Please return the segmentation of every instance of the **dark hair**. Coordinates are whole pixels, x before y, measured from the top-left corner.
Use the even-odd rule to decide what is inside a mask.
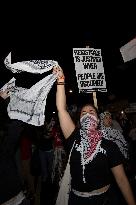
[[[87,103],[81,106],[80,107],[78,113],[79,111],[79,117],[81,113],[81,111],[85,106],[89,106],[93,107],[96,112],[99,118],[99,112],[97,108],[92,104],[91,103]]]
[[[92,104],[91,103],[88,103],[84,104],[78,108],[77,115],[77,123],[76,121],[77,127],[80,127],[80,118],[81,110],[86,106],[90,106],[94,108],[97,114],[97,115],[99,119],[99,112],[97,108]]]

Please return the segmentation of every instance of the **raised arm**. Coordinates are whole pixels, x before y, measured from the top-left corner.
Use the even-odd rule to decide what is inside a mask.
[[[117,166],[112,168],[112,172],[120,189],[128,205],[136,205],[136,203],[133,195],[132,190],[127,177],[124,170],[123,165],[119,165]]]
[[[64,136],[66,138],[68,138],[74,130],[75,129],[75,125],[70,116],[66,108],[66,102],[65,85],[65,79],[63,71],[60,67],[56,67],[53,69],[53,73],[58,73],[57,84],[56,99],[56,103],[58,114],[60,125],[61,128]]]

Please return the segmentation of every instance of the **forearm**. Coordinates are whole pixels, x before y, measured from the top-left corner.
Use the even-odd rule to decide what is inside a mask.
[[[128,177],[123,177],[123,179],[121,178],[118,180],[117,181],[119,187],[128,205],[136,205],[136,204],[133,194],[130,184],[127,178]]]
[[[65,89],[65,85],[61,84],[59,85],[58,83],[57,87],[56,98],[56,104],[58,112],[65,110],[66,110],[66,98]]]
[[[67,111],[66,106],[66,99],[65,88],[65,84],[64,86],[65,78],[62,70],[59,66],[57,69],[58,74],[57,83],[56,102],[56,106],[58,111],[58,115],[61,129],[62,129],[63,134],[65,138],[68,138],[74,130],[75,128],[75,126],[71,118],[71,117]],[[56,71],[54,68],[54,72]]]
[[[121,163],[120,165],[113,167],[111,170],[113,174],[120,189],[128,205],[136,205],[135,198],[134,200],[134,195],[133,195],[131,187],[125,172],[124,169],[123,165]]]

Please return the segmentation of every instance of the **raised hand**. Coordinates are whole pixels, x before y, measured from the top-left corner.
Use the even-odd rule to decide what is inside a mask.
[[[9,90],[2,91],[1,89],[0,94],[0,96],[4,99],[8,98],[9,96]]]
[[[62,68],[59,66],[55,67],[57,66],[53,67],[53,72],[54,74],[58,74],[57,79],[58,82],[64,82],[65,78]]]

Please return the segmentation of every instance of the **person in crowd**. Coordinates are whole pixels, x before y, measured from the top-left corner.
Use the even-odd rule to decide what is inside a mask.
[[[39,131],[39,141],[38,145],[39,153],[39,157],[41,165],[41,193],[40,197],[41,205],[46,203],[52,203],[50,202],[52,199],[52,192],[51,194],[52,186],[52,180],[51,178],[52,174],[53,158],[54,154],[53,145],[53,138],[51,133],[52,129],[52,123],[49,119],[49,121],[46,120],[44,126],[43,125]]]
[[[119,130],[122,134],[123,132],[123,130],[121,126],[116,118],[116,114],[114,115],[112,115],[112,126],[113,128]]]
[[[25,188],[26,195],[28,199],[34,202],[35,194],[35,185],[34,183],[35,179],[33,175],[31,173],[31,166],[32,152],[32,148],[33,140],[32,140],[35,136],[36,135],[35,130],[32,126],[28,125],[24,128],[24,129],[22,133],[21,134],[20,147],[20,154],[21,168],[21,172],[24,185],[24,190]]]
[[[93,105],[89,104],[85,105],[81,108],[80,117],[80,128],[76,127],[69,114],[66,108],[65,80],[64,74],[62,68],[58,67],[53,68],[53,72],[58,74],[57,82],[56,103],[60,125],[64,136],[67,142],[67,148],[69,149],[70,157],[69,163],[70,167],[70,173],[71,179],[70,181],[71,187],[68,199],[68,205],[96,205],[109,204],[111,203],[106,201],[109,200],[108,194],[110,187],[110,172],[112,172],[121,191],[128,205],[136,205],[130,184],[126,175],[122,164],[123,162],[122,156],[120,151],[115,143],[110,140],[105,139],[104,135],[102,131],[98,129],[99,120],[97,110]],[[65,186],[61,188],[62,192],[59,192],[56,203],[60,205],[62,200],[58,200],[60,194],[63,198],[69,193],[65,193],[66,184],[61,183]]]
[[[54,116],[52,119],[53,122],[54,120],[54,127],[53,125],[52,131],[51,133],[54,140],[54,144],[53,142],[54,148],[54,154],[53,163],[52,178],[53,184],[57,186],[56,187],[57,191],[59,187],[59,183],[61,179],[65,168],[66,162],[66,154],[64,146],[64,138],[62,134],[62,133],[57,116]]]
[[[136,122],[134,121],[132,121],[131,128],[129,133],[130,141],[129,145],[130,161],[130,169],[132,178],[136,178]]]
[[[9,124],[8,124],[6,136],[5,136],[0,145],[0,204],[3,205],[12,205],[14,204],[19,205],[23,205],[25,202],[25,196],[23,192],[23,186],[21,178],[18,171],[15,156],[19,142],[19,137],[23,128],[22,124],[19,120],[18,122],[15,120],[11,120]],[[0,91],[0,99],[3,104],[5,100],[6,104],[6,100],[9,96],[8,90],[4,90],[6,91]],[[4,119],[7,116],[3,116]]]
[[[52,126],[51,127],[50,123],[45,122],[45,125],[43,127],[43,132],[41,132],[41,134],[38,146],[39,150],[39,154],[41,162],[41,170],[42,182],[52,181],[51,180],[52,167],[53,159],[53,138],[51,134]]]
[[[129,136],[130,126],[131,128],[131,122],[127,116],[128,115],[124,112],[126,111],[121,111],[119,114],[118,121],[122,128],[123,132],[122,133],[128,143],[129,143],[130,139]]]
[[[132,141],[136,141],[136,127],[135,123],[132,122],[129,133],[129,136]]]
[[[105,131],[107,135],[107,138],[111,140],[116,143],[124,157],[126,160],[128,157],[128,144],[125,139],[121,132],[118,130],[113,128],[112,125],[112,116],[110,112],[108,111],[106,111],[100,114],[100,129]]]
[[[100,118],[100,122],[99,125],[101,130],[106,133],[106,138],[109,140],[113,141],[117,145],[123,156],[124,160],[123,164],[126,172],[128,176],[129,153],[128,144],[125,139],[121,132],[118,130],[113,128],[113,123],[112,116],[110,112],[106,110],[107,111],[102,112],[99,117]],[[110,191],[110,196],[112,199],[112,203],[114,204],[119,203],[120,205],[124,201],[119,189],[115,180],[114,177],[113,178],[111,174],[112,180]]]

